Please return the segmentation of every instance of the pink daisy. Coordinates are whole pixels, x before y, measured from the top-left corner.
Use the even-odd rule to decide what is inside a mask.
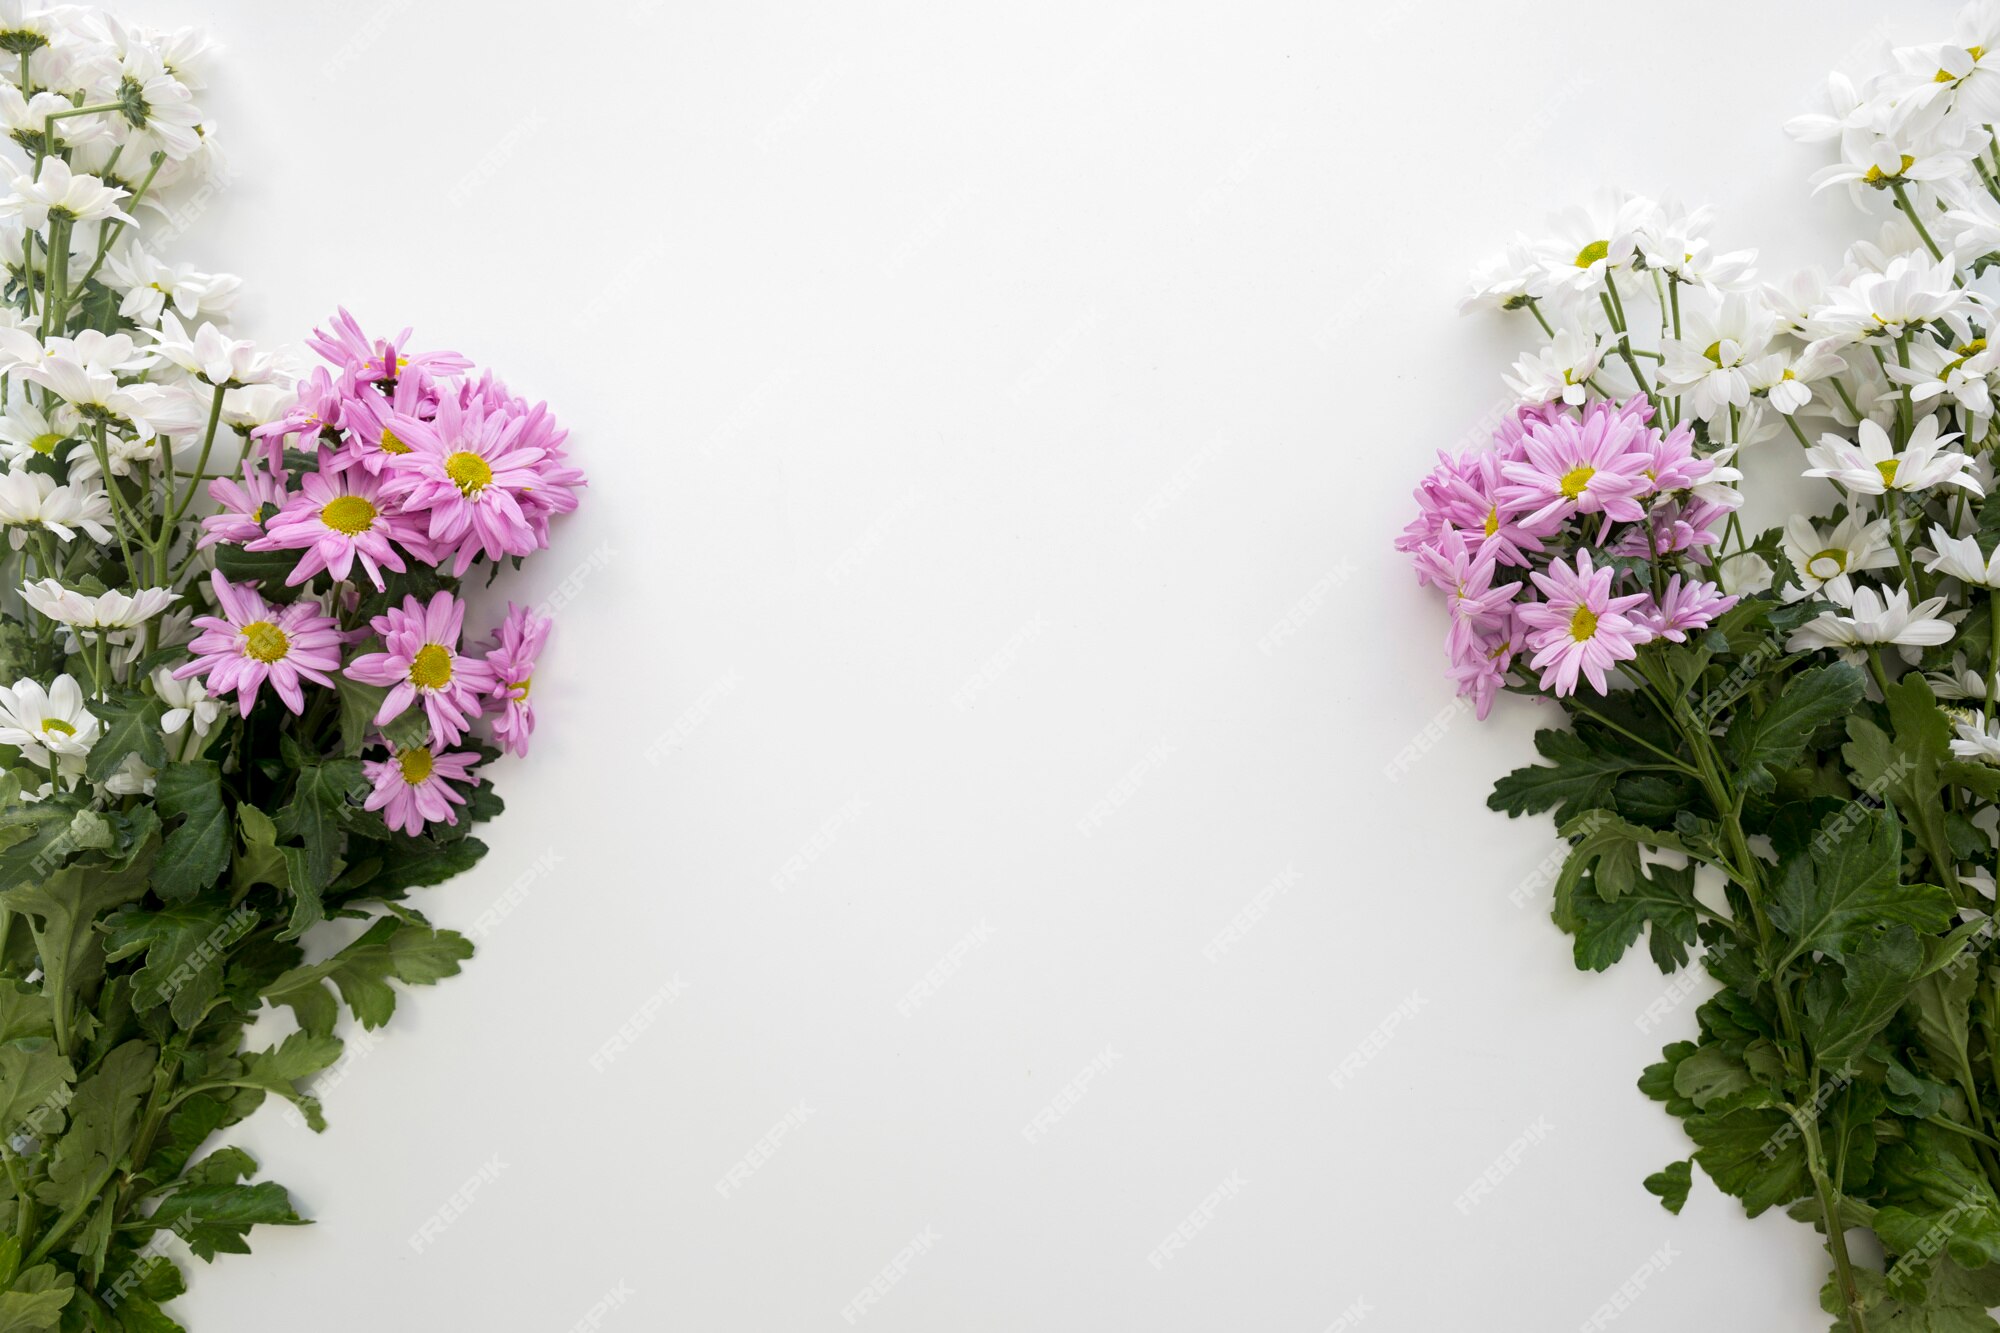
[[[310,447],[323,431],[337,432],[341,425],[342,394],[325,367],[316,367],[308,377],[299,381],[295,387],[296,403],[281,420],[256,427],[250,434],[263,442],[267,461],[272,468],[280,467],[285,443],[293,434],[309,437],[302,443]]]
[[[316,328],[307,341],[310,347],[331,363],[353,373],[357,380],[367,382],[394,380],[407,368],[418,367],[433,375],[453,375],[470,369],[471,362],[456,352],[409,353],[404,349],[412,329],[405,328],[393,339],[370,339],[347,310],[342,307],[331,321],[331,331]]]
[[[1669,581],[1657,604],[1640,609],[1634,619],[1645,623],[1655,636],[1666,638],[1677,643],[1685,642],[1689,631],[1705,629],[1740,599],[1734,595],[1723,595],[1717,585],[1707,582],[1684,582],[1677,573]]]
[[[400,500],[407,513],[428,515],[428,535],[441,561],[451,554],[453,575],[462,575],[480,553],[493,560],[538,550],[542,540],[522,508],[525,496],[547,483],[542,468],[544,449],[519,443],[532,419],[475,402],[465,407],[446,396],[432,422],[396,416],[396,433],[413,451],[399,459],[387,475],[387,492]]]
[[[195,617],[192,625],[205,631],[189,646],[195,659],[172,672],[174,680],[204,674],[209,695],[218,698],[237,693],[241,715],[248,716],[261,685],[267,681],[293,714],[303,713],[302,678],[330,688],[335,683],[329,673],[339,670],[341,636],[334,618],[320,614],[318,604],[306,598],[276,609],[269,605],[252,586],[231,584],[220,572],[212,573],[211,584],[223,615]]]
[[[378,726],[388,723],[421,698],[435,744],[456,745],[472,719],[482,715],[482,696],[492,693],[496,684],[494,669],[484,660],[457,653],[465,608],[449,591],[438,591],[426,606],[413,597],[371,621],[371,627],[382,637],[387,651],[359,655],[345,668],[347,676],[360,682],[391,687],[374,720]]]
[[[404,374],[390,386],[384,381],[357,383],[342,405],[342,419],[348,438],[346,447],[336,453],[331,466],[337,471],[358,465],[374,475],[410,453],[412,448],[396,434],[393,419],[400,416],[426,420],[434,415],[439,395],[435,381],[421,371]]]
[[[493,723],[493,734],[507,751],[525,757],[536,720],[530,693],[537,659],[553,624],[551,620],[510,602],[507,613],[484,660],[496,676],[491,696],[501,707]]]
[[[1456,656],[1471,642],[1507,624],[1510,602],[1521,592],[1522,584],[1514,583],[1493,586],[1498,549],[1488,544],[1472,551],[1458,530],[1446,528],[1438,543],[1417,555],[1419,579],[1446,592],[1452,621],[1446,646]]]
[[[404,572],[406,565],[391,543],[396,541],[424,552],[415,525],[384,498],[381,482],[364,471],[328,472],[329,450],[320,450],[320,471],[303,476],[300,490],[289,497],[283,509],[265,524],[265,534],[245,548],[254,551],[303,549],[304,553],[287,579],[288,585],[299,585],[324,570],[337,580],[347,580],[357,559],[378,592],[385,586],[381,571]]]
[[[199,549],[221,543],[241,545],[265,536],[265,522],[287,503],[287,474],[281,465],[267,469],[258,458],[245,458],[242,463],[242,484],[230,478],[217,478],[209,483],[208,494],[221,508],[221,512],[202,519],[203,534],[197,543]]]
[[[1454,654],[1448,673],[1458,685],[1460,695],[1473,699],[1476,718],[1482,721],[1486,719],[1520,648],[1522,628],[1517,615],[1509,618],[1498,632],[1479,636],[1467,643],[1462,651]]]
[[[455,805],[463,805],[466,799],[450,782],[470,783],[472,769],[480,760],[475,753],[437,752],[427,745],[392,751],[386,760],[364,760],[362,769],[374,788],[362,804],[366,810],[382,810],[389,829],[419,836],[427,823],[456,824]]]
[[[1549,421],[1528,423],[1523,443],[1524,460],[1502,464],[1507,484],[1498,497],[1528,513],[1525,523],[1533,528],[1550,519],[1566,519],[1572,515],[1601,513],[1620,521],[1636,521],[1644,513],[1637,500],[1653,488],[1644,472],[1652,457],[1638,446],[1647,429],[1637,416],[1601,402],[1592,404],[1581,420],[1565,413]]]
[[[1530,575],[1547,600],[1520,606],[1518,616],[1528,631],[1527,645],[1534,653],[1529,666],[1542,672],[1541,687],[1560,696],[1574,694],[1580,673],[1600,695],[1608,692],[1606,670],[1617,662],[1636,658],[1636,647],[1651,638],[1651,630],[1639,619],[1624,613],[1650,600],[1645,592],[1618,597],[1609,595],[1614,569],[1593,569],[1588,551],[1579,551],[1573,569],[1556,560],[1545,573]]]

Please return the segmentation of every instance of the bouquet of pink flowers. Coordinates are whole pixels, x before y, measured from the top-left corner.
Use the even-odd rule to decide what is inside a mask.
[[[1952,40],[1896,51],[1893,66],[1859,87],[1836,77],[1833,112],[1793,123],[1802,139],[1837,142],[1842,160],[1815,178],[1879,215],[1875,238],[1854,243],[1841,270],[1768,287],[1754,276],[1751,253],[1718,250],[1707,216],[1624,195],[1566,214],[1548,238],[1519,241],[1477,279],[1470,306],[1529,313],[1547,339],[1506,377],[1517,403],[1490,444],[1442,461],[1423,481],[1401,547],[1446,603],[1448,672],[1482,719],[1503,691],[1536,698],[1562,722],[1535,739],[1542,761],[1500,779],[1488,803],[1510,815],[1552,812],[1568,849],[1551,907],[1581,969],[1607,969],[1642,938],[1662,972],[1701,968],[1704,982],[1676,981],[1641,1029],[1672,1020],[1680,997],[1707,994],[1638,1085],[1684,1125],[1692,1151],[1643,1183],[1678,1213],[1700,1169],[1753,1216],[1778,1207],[1822,1233],[1833,1270],[1820,1299],[1837,1330],[2000,1329],[1986,1311],[2000,1304],[2000,959],[1994,930],[2000,838],[2000,505],[1993,502],[1998,352],[1988,344],[2000,306],[2000,5],[1969,9]],[[1745,524],[1744,454],[1787,454],[1822,498],[1758,533]]]
[[[176,1330],[162,1306],[183,1289],[179,1256],[245,1252],[252,1227],[300,1222],[282,1185],[257,1179],[248,1153],[210,1140],[275,1095],[324,1128],[309,1082],[339,1058],[342,1003],[366,1029],[390,1019],[400,984],[430,984],[455,973],[472,947],[408,905],[411,892],[463,872],[486,851],[470,828],[502,810],[489,775],[502,752],[526,755],[536,723],[532,687],[550,618],[518,604],[486,616],[464,596],[543,548],[583,483],[554,416],[458,356],[369,335],[345,310],[308,341],[324,364],[304,375],[223,329],[238,280],[169,263],[147,247],[147,211],[200,184],[215,150],[197,99],[212,52],[198,34],[143,32],[71,6],[39,13],[0,2],[0,112],[12,185],[0,202],[0,250],[8,265],[0,325],[0,1176],[0,1329]],[[251,1048],[246,1031],[270,1007],[289,1010],[296,1028],[271,1046]],[[308,931],[342,918],[352,941],[308,965]]]

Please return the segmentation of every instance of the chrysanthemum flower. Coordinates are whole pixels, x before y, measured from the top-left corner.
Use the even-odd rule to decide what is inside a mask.
[[[210,696],[219,698],[236,693],[241,715],[249,715],[259,689],[267,681],[294,715],[304,712],[301,678],[332,688],[332,672],[338,671],[341,638],[336,619],[318,613],[318,604],[307,598],[274,609],[252,586],[232,584],[217,570],[210,578],[222,615],[196,617],[192,623],[204,631],[189,647],[195,658],[172,673],[176,679],[204,676]]]
[[[1650,600],[1645,592],[1617,597],[1610,595],[1613,569],[1594,569],[1588,551],[1577,552],[1574,570],[1557,560],[1547,570],[1530,576],[1546,600],[1519,606],[1515,612],[1528,631],[1527,647],[1534,652],[1529,667],[1542,672],[1541,687],[1562,696],[1573,694],[1580,674],[1601,694],[1608,693],[1607,670],[1618,662],[1636,658],[1636,648],[1652,637],[1650,629],[1638,619],[1624,614]]]
[[[1523,590],[1519,582],[1494,586],[1498,549],[1489,545],[1472,550],[1458,530],[1447,528],[1436,544],[1417,555],[1419,579],[1442,590],[1447,596],[1451,618],[1447,646],[1455,657],[1476,640],[1488,637],[1507,623],[1510,602]]]
[[[0,686],[0,743],[17,747],[26,762],[41,767],[58,766],[71,776],[81,772],[81,762],[101,734],[101,721],[85,707],[81,688],[70,675],[58,675],[46,690],[32,678],[19,679],[11,689]]]
[[[492,411],[479,401],[464,407],[448,396],[432,421],[395,417],[395,432],[412,450],[389,471],[384,493],[400,501],[407,513],[428,515],[427,535],[441,562],[449,557],[453,575],[462,575],[480,553],[493,560],[532,553],[542,544],[523,510],[523,497],[545,484],[542,449],[519,443],[531,420],[508,411]]]
[[[2000,589],[2000,550],[1990,557],[1982,553],[1979,543],[1975,537],[1954,538],[1940,525],[1934,525],[1930,536],[1937,555],[1926,565],[1930,571],[1943,573],[1967,583],[1989,589]]]
[[[1887,520],[1865,521],[1860,514],[1850,514],[1829,533],[1822,534],[1806,516],[1796,514],[1787,519],[1783,529],[1782,547],[1800,581],[1782,590],[1786,602],[1795,602],[1815,594],[1844,606],[1852,602],[1854,591],[1851,574],[1894,567],[1898,562],[1891,544]]]
[[[1671,577],[1656,603],[1638,608],[1633,618],[1647,626],[1653,635],[1678,643],[1685,642],[1689,631],[1705,629],[1740,600],[1737,596],[1723,594],[1714,583],[1682,580],[1682,575],[1676,574]]]
[[[1607,403],[1596,403],[1579,418],[1566,413],[1547,421],[1529,425],[1523,442],[1524,460],[1502,466],[1507,483],[1500,497],[1530,512],[1524,522],[1532,525],[1577,514],[1603,513],[1618,521],[1635,521],[1644,514],[1636,499],[1653,489],[1646,472],[1652,454],[1637,447],[1647,428],[1640,416]]]
[[[218,513],[203,518],[203,534],[196,544],[199,549],[222,543],[242,545],[265,536],[267,522],[288,503],[287,474],[282,468],[268,468],[259,457],[244,458],[241,468],[242,484],[230,478],[217,478],[209,483],[208,495],[220,508]]]
[[[376,475],[410,453],[412,448],[396,434],[395,418],[427,419],[434,416],[439,395],[436,382],[420,369],[411,369],[396,379],[391,387],[388,381],[353,382],[341,400],[340,415],[347,444],[334,453],[329,466],[337,471],[358,466]]]
[[[1787,641],[1787,651],[1795,652],[1837,647],[1849,658],[1858,654],[1856,650],[1877,645],[1928,647],[1948,643],[1956,633],[1953,624],[1939,616],[1946,603],[1942,595],[1913,604],[1908,589],[1898,588],[1884,592],[1865,586],[1855,588],[1850,615],[1826,612],[1796,630]]]
[[[8,528],[12,546],[17,550],[25,544],[30,529],[45,529],[67,544],[79,528],[100,544],[113,541],[113,518],[108,495],[101,489],[59,484],[45,473],[17,470],[0,475],[0,528]]]
[[[337,580],[348,580],[357,561],[378,591],[385,587],[381,571],[403,572],[407,567],[391,541],[423,550],[416,526],[384,497],[381,482],[364,471],[330,472],[325,467],[329,451],[321,451],[321,470],[302,476],[300,490],[288,496],[282,509],[265,523],[265,535],[247,544],[248,551],[301,550],[305,552],[286,580],[293,587],[326,570]]]
[[[403,605],[373,619],[370,625],[383,640],[386,651],[359,655],[346,668],[346,675],[360,682],[391,687],[374,720],[383,726],[420,699],[428,718],[434,744],[456,745],[471,721],[483,713],[482,697],[492,692],[496,683],[493,667],[480,658],[461,655],[458,650],[465,607],[449,591],[438,591],[426,606],[414,597],[405,597]]]
[[[409,353],[405,346],[412,330],[406,327],[392,339],[370,339],[347,309],[339,308],[329,330],[316,329],[307,340],[310,347],[335,366],[351,371],[359,382],[394,380],[407,368],[418,367],[433,375],[454,375],[470,369],[471,363],[459,353],[447,351]]]
[[[64,587],[59,580],[50,578],[24,584],[21,590],[23,600],[45,617],[74,628],[99,630],[132,628],[158,614],[179,598],[179,593],[163,588],[142,588],[130,595],[115,589],[94,596]]]
[[[471,770],[479,761],[477,754],[435,751],[429,744],[392,751],[387,760],[364,760],[362,769],[374,788],[362,804],[365,809],[382,811],[388,828],[414,836],[421,833],[427,823],[456,824],[455,805],[463,805],[466,799],[450,782],[471,783]]]
[[[552,620],[509,602],[508,610],[484,659],[496,678],[491,696],[500,706],[493,723],[493,733],[504,749],[517,755],[526,756],[535,724],[535,712],[531,698],[532,680],[538,658],[552,626]]]
[[[1956,432],[1940,434],[1937,416],[1926,416],[1916,427],[1904,449],[1898,453],[1885,429],[1870,418],[1860,421],[1855,443],[1827,433],[1806,454],[1813,466],[1802,475],[1827,478],[1858,494],[1882,495],[1892,491],[1918,492],[1940,485],[1956,486],[1983,497],[1983,487],[1967,469],[1971,459],[1949,446],[1960,437]]]

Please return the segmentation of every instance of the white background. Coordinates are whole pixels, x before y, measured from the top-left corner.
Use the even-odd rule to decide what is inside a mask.
[[[1719,205],[1724,246],[1760,246],[1770,271],[1832,258],[1859,224],[1843,192],[1807,198],[1818,155],[1781,135],[1832,66],[1950,32],[1947,5],[1676,3],[836,5],[126,0],[135,21],[206,23],[231,49],[208,94],[236,179],[173,254],[246,276],[241,329],[292,342],[343,301],[373,330],[409,324],[555,404],[594,480],[585,506],[512,590],[524,601],[571,589],[540,676],[537,754],[498,775],[508,805],[480,869],[421,900],[438,921],[484,934],[466,974],[415,996],[326,1100],[332,1129],[319,1139],[266,1111],[244,1137],[317,1222],[200,1272],[180,1312],[196,1333],[466,1327],[563,1333],[622,1288],[605,1330],[824,1330],[918,1236],[930,1239],[857,1326],[886,1330],[1322,1330],[1359,1307],[1366,1330],[1573,1329],[1669,1244],[1618,1330],[1815,1330],[1823,1259],[1810,1230],[1774,1214],[1751,1224],[1703,1179],[1676,1220],[1638,1186],[1686,1146],[1632,1082],[1662,1042],[1693,1031],[1691,1001],[1652,1034],[1636,1021],[1666,985],[1640,956],[1605,977],[1575,974],[1543,900],[1509,903],[1555,845],[1550,823],[1487,813],[1490,780],[1531,757],[1532,706],[1507,702],[1485,727],[1448,711],[1441,616],[1390,547],[1418,473],[1490,412],[1522,329],[1453,312],[1465,270],[1558,206],[1612,183]],[[493,1159],[505,1164],[421,1251],[410,1239]],[[1539,1139],[1469,1211],[1454,1203],[1522,1135]],[[1274,882],[1264,915],[1230,948],[1210,946]],[[1442,715],[1442,735],[1397,781],[1393,760]],[[776,1149],[733,1188],[717,1184],[784,1123]],[[935,993],[905,999],[959,945]],[[1186,1246],[1149,1260],[1191,1218]]]

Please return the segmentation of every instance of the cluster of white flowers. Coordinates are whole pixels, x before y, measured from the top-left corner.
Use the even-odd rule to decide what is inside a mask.
[[[28,678],[0,692],[0,742],[62,782],[76,782],[101,726],[83,701],[145,672],[164,703],[170,754],[213,729],[219,710],[196,682],[175,682],[144,661],[149,653],[188,641],[190,611],[175,593],[194,551],[195,504],[213,479],[231,473],[250,429],[281,415],[292,397],[285,367],[220,329],[240,283],[166,261],[148,244],[171,240],[221,179],[220,164],[199,98],[215,48],[194,30],[162,32],[125,26],[106,14],[71,6],[38,9],[0,0],[0,173],[12,182],[0,199],[0,251],[6,270],[0,301],[0,567],[0,605],[33,608],[33,617],[7,612],[34,638],[25,646],[0,642],[0,684],[16,679],[21,659],[80,653],[91,680],[58,676],[46,687]],[[152,770],[129,765],[98,786],[113,795],[148,789]],[[116,551],[125,588],[99,582],[109,551]]]
[[[1783,570],[1782,596],[1825,606],[1791,636],[1790,649],[1833,648],[1882,674],[1882,652],[1929,669],[1975,607],[2000,595],[2000,505],[1985,518],[1996,447],[1994,385],[2000,373],[2000,343],[1988,345],[2000,303],[2000,0],[1981,0],[1960,15],[1952,41],[1895,49],[1889,65],[1862,83],[1834,75],[1829,112],[1798,116],[1789,127],[1799,140],[1834,144],[1840,160],[1812,177],[1817,190],[1846,185],[1873,234],[1851,245],[1836,273],[1809,270],[1780,285],[1759,279],[1751,250],[1724,250],[1711,239],[1712,214],[1624,194],[1570,210],[1540,239],[1521,237],[1477,275],[1464,307],[1529,311],[1547,336],[1504,380],[1523,408],[1541,412],[1644,397],[1667,427],[1691,426],[1699,453],[1727,465],[1741,449],[1791,437],[1803,451],[1802,474],[1831,482],[1838,496],[1825,515],[1794,515],[1777,543],[1748,541],[1735,520],[1712,552],[1717,581],[1733,593],[1763,592]],[[1960,715],[1960,753],[2000,762],[1995,661],[2000,663],[2000,608],[1991,641],[1972,654],[1984,669],[1967,669],[1963,656],[1930,676],[1945,697],[1979,701]]]

